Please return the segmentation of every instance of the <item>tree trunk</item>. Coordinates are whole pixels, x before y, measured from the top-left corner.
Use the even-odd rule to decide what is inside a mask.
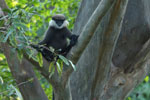
[[[72,71],[73,70],[63,70],[62,77],[58,77],[57,73],[54,74],[52,78],[49,78],[49,72],[43,68],[48,68],[46,64],[42,67],[38,67],[42,74],[52,85],[54,89],[55,100],[124,100],[125,98],[132,89],[143,80],[144,77],[149,73],[150,69],[150,28],[149,30],[150,20],[149,14],[150,6],[150,0],[129,0],[129,4],[127,0],[113,0],[108,3],[112,4],[105,15],[100,22],[97,22],[98,26],[94,25],[95,26],[91,32],[92,34],[86,33],[93,38],[90,40],[82,40],[87,46],[83,53],[79,55],[80,59],[77,59],[77,70],[72,73]],[[48,100],[48,99],[40,85],[30,64],[28,61],[30,61],[33,65],[38,66],[39,63],[33,62],[29,59],[23,59],[21,63],[17,58],[16,52],[12,52],[11,48],[6,42],[5,44],[1,43],[1,47],[3,50],[14,78],[15,78],[19,88],[24,100]],[[93,13],[98,6],[102,0],[82,0],[82,2],[78,14],[73,32],[76,34],[85,33],[86,31],[82,32],[84,27],[90,25],[88,22]],[[0,7],[7,8],[3,0],[0,0]],[[97,17],[98,21],[102,18]],[[79,40],[80,46],[82,46],[82,44]],[[105,6],[104,4],[100,6]],[[127,11],[125,10],[127,6]],[[71,73],[71,78],[69,77]]]
[[[103,76],[104,77],[105,77],[107,81],[103,83],[104,87],[103,89],[96,94],[100,94],[99,98],[94,100],[124,100],[125,98],[136,85],[140,83],[143,79],[149,72],[149,67],[148,58],[147,59],[144,63],[139,66],[141,66],[139,70],[135,69],[131,74],[128,70],[126,74],[124,72],[126,69],[129,70],[134,66],[133,63],[135,63],[134,57],[141,51],[144,44],[150,37],[150,31],[149,27],[150,23],[149,11],[150,7],[150,2],[147,0],[129,0],[129,1],[123,24],[120,35],[115,48],[115,52],[114,52],[110,71],[109,72],[107,77]],[[71,80],[71,84],[72,96],[73,100],[90,100],[91,92],[92,85],[96,70],[98,61],[98,55],[99,53],[98,48],[100,47],[100,43],[103,39],[103,38],[99,36],[99,32],[103,32],[108,23],[109,15],[109,11],[106,17],[105,15],[105,17],[97,29],[88,46],[82,55],[78,63],[77,64],[77,71],[72,73]],[[79,34],[88,20],[91,15],[94,11],[98,4],[99,4],[100,0],[82,0],[82,3],[78,14],[77,21],[75,24],[74,33],[75,33]],[[132,65],[132,67],[126,68],[126,66]],[[133,79],[133,76],[137,76]],[[86,16],[88,17],[83,17]],[[148,56],[148,52],[147,55]]]
[[[24,100],[48,100],[48,99],[43,90],[42,87],[41,87],[39,82],[35,75],[35,74],[32,68],[32,65],[24,59],[20,62],[17,58],[16,52],[13,52],[13,51],[9,46],[5,44],[1,44],[1,45],[3,48],[4,53],[7,59],[8,64],[11,70],[11,72],[16,81],[17,84],[19,88]]]
[[[70,83],[69,80],[65,87],[60,87],[60,85],[54,89],[54,95],[55,99],[53,100],[72,100],[72,97],[70,87]],[[57,88],[57,89],[56,90],[56,88]]]

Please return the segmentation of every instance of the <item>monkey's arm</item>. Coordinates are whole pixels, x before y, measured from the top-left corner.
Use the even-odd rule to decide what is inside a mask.
[[[37,43],[40,45],[48,45],[51,41],[53,37],[52,33],[51,35],[52,31],[51,33],[51,28],[49,27],[45,34],[46,34],[44,38],[41,42]]]
[[[69,43],[68,47],[74,47],[72,46],[76,45],[79,35],[74,35],[74,34],[70,36],[70,45]]]
[[[70,42],[68,46],[67,47],[68,49],[72,49],[70,48],[73,47],[77,42],[79,35],[72,34],[72,32],[68,30],[67,34],[68,32],[67,37],[69,38]]]
[[[65,56],[67,55],[67,54],[74,45],[76,45],[79,35],[72,35],[69,37],[70,41],[69,45],[64,49],[61,51],[61,54]]]
[[[30,46],[32,47],[42,54],[43,57],[48,61],[52,61],[54,57],[54,55],[49,49],[49,45],[51,42],[53,35],[50,33],[52,33],[50,29],[50,27],[49,27],[46,33],[45,37],[42,41],[35,45],[36,44],[31,44]]]

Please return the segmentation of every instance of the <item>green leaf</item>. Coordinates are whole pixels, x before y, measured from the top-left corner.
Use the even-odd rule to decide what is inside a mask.
[[[23,98],[21,94],[17,88],[15,88],[12,84],[11,87],[15,90],[16,94],[19,98],[19,100],[23,100]]]
[[[0,42],[3,42],[4,37],[5,38],[4,34],[0,34]]]
[[[56,63],[59,75],[60,77],[62,73],[62,71],[61,66],[58,61]]]
[[[6,36],[3,41],[4,43],[8,40],[9,36],[13,33],[14,29],[14,27],[11,27],[8,32]]]
[[[28,27],[23,23],[15,23],[14,25],[18,27],[20,27],[24,29],[24,30],[28,30]]]
[[[17,48],[18,43],[16,39],[18,39],[16,37],[16,35],[17,37],[16,32],[15,32],[11,33],[11,35],[9,37],[9,42],[13,47]],[[13,35],[12,36],[12,34],[13,34]]]
[[[38,61],[41,68],[43,65],[43,61],[42,54],[40,53],[38,53],[37,56]]]
[[[17,52],[17,56],[20,62],[22,61],[23,55],[23,51],[22,50],[18,50]]]
[[[67,59],[63,56],[62,55],[58,55],[61,60],[67,65],[69,66],[69,62],[68,59]]]
[[[60,65],[61,71],[63,68],[63,61],[60,59],[57,60],[57,61]]]
[[[35,78],[29,78],[28,81],[29,82],[33,83],[34,79]]]
[[[55,67],[53,67],[51,72],[50,73],[49,78],[51,78],[55,71]]]
[[[0,21],[1,21],[7,18],[9,16],[5,15],[7,16],[0,17]]]
[[[22,44],[18,44],[17,46],[19,50],[24,49],[26,47]]]
[[[4,82],[2,77],[0,75],[0,84],[3,84]]]
[[[5,21],[4,20],[0,20],[0,27],[4,26]]]
[[[61,70],[59,62],[56,62],[57,67],[60,72]]]
[[[33,57],[34,53],[34,50],[29,50],[30,54],[29,52],[29,58],[34,58],[36,57]]]
[[[69,61],[74,70],[76,71],[76,67],[75,66],[70,59]]]
[[[55,61],[51,62],[49,68],[49,72],[52,72],[52,70],[54,67],[54,62]]]
[[[11,10],[6,8],[4,8],[3,11],[9,13],[11,13]]]
[[[20,9],[18,8],[15,8],[10,10],[12,11],[10,12],[14,13]]]
[[[132,100],[131,97],[128,97],[127,100]]]
[[[49,49],[53,54],[55,50],[54,48],[50,46]]]
[[[146,82],[150,81],[149,80],[149,76],[145,76],[147,77],[143,80]]]

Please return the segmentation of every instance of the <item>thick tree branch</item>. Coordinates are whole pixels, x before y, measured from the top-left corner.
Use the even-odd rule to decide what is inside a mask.
[[[121,30],[123,20],[127,5],[128,1],[129,0],[117,0],[112,10],[108,26],[107,26],[106,30],[102,36],[103,38],[102,44],[99,49],[99,61],[97,65],[97,68],[94,80],[93,81],[91,92],[92,93],[91,95],[91,99],[97,98],[98,99],[100,95],[96,93],[99,91],[102,91],[104,84],[105,83],[107,78],[108,78],[110,66],[112,59],[112,57],[117,40]]]
[[[112,5],[115,1],[116,0],[102,0],[99,4],[95,11],[94,11],[92,15],[85,26],[84,27],[80,35],[78,40],[78,44],[74,47],[71,50],[67,58],[71,60],[75,65],[82,54],[84,50],[90,41],[93,35],[94,34],[97,27],[102,19],[106,14],[111,7]],[[62,80],[65,85],[66,83],[67,82],[69,77],[73,70],[72,67],[70,67],[66,70],[64,70],[66,71],[62,73]]]
[[[82,31],[78,40],[79,41],[77,45],[72,49],[70,54],[68,56],[69,60],[70,58],[72,62],[76,64],[82,53],[88,44],[94,33],[97,27],[102,19],[106,14],[107,12],[111,7],[111,6],[115,0],[102,0],[99,4],[95,11],[93,13],[86,25],[84,27]]]
[[[137,54],[137,45],[140,45],[140,46],[138,46],[138,50],[141,49],[141,46],[146,41],[150,34],[146,18],[145,20],[146,14],[145,16],[144,12],[148,13],[150,11],[146,8],[146,11],[143,10],[144,6],[143,7],[143,2],[147,3],[147,7],[150,7],[150,5],[145,1],[150,1],[148,0],[144,1],[134,0],[130,0],[127,7],[128,8],[125,15],[124,21],[119,38],[119,41],[117,41],[117,47],[115,47],[117,50],[114,55],[115,55],[114,59],[117,58],[116,60],[117,60],[115,64],[116,65],[120,64],[122,66],[112,68],[113,73],[117,68],[119,71],[126,66],[124,64],[124,59],[127,60],[126,64],[127,62],[128,64],[128,59],[131,53]],[[108,24],[110,12],[104,18],[96,32],[92,38],[86,49],[79,60],[77,64],[77,71],[74,71],[71,76],[71,88],[72,92],[73,100],[77,100],[75,99],[81,100],[87,98],[87,100],[91,100],[90,97],[91,93],[90,88],[91,90],[91,84],[93,80],[96,69],[96,64],[98,61],[98,49],[101,45],[101,40],[102,42],[103,38],[99,36],[99,33],[105,31]],[[96,100],[123,100],[126,98],[120,98],[122,94],[127,95],[125,94],[124,93],[124,89],[121,87],[125,80],[121,78],[123,71],[119,73],[121,74],[116,74],[116,79],[115,77],[110,81],[110,85],[114,85],[114,80],[120,84],[120,87],[117,86],[110,89],[109,86],[103,88],[103,91],[97,91],[97,94],[102,94],[102,96],[106,94],[107,92],[107,98],[101,98]],[[82,26],[84,26],[88,19],[91,14],[97,5],[100,0],[87,0],[81,0],[84,1],[84,5],[82,7],[83,9],[81,10],[80,17],[76,20],[78,20],[76,27],[78,28],[74,31],[78,30],[82,29]],[[142,79],[149,70],[148,69],[144,69],[139,73],[140,69],[137,73],[140,77],[137,76],[138,79],[142,78]],[[135,80],[136,79],[132,78],[131,85],[134,80],[137,81],[138,82],[139,80]],[[132,73],[127,73],[129,74],[123,74],[123,75],[127,75]],[[140,75],[140,73],[144,73],[142,74],[143,76],[140,76]],[[128,88],[127,84],[124,88]],[[145,74],[144,70],[148,71]],[[108,80],[112,77],[107,77]],[[92,9],[88,9],[89,6]],[[117,77],[121,76],[119,79]],[[118,89],[121,91],[116,91]],[[135,57],[135,55],[131,58]],[[130,75],[133,77],[135,76]],[[107,82],[103,83],[106,84]],[[109,89],[106,91],[104,90]],[[85,18],[86,22],[84,20]],[[132,88],[132,87],[128,87],[130,88]],[[83,17],[86,16],[88,17]],[[141,41],[143,42],[138,42]]]
[[[25,100],[48,100],[48,99],[43,90],[36,76],[35,75],[35,74],[30,64],[24,59],[23,58],[21,63],[17,58],[17,56],[16,52],[13,52],[12,48],[6,43],[0,43],[0,47],[1,47],[6,57],[9,67],[11,70],[11,72],[16,81],[17,84],[21,84],[23,85],[18,85],[19,88],[22,95],[24,99]],[[30,80],[32,81],[29,81]],[[25,84],[22,84],[23,83]]]
[[[131,60],[132,64],[129,64],[125,70],[125,73],[128,73],[133,71],[134,69],[135,64],[139,61],[141,61],[146,58],[148,54],[150,51],[150,38],[145,44],[142,49],[136,56],[133,60],[132,58],[132,62]]]
[[[37,70],[47,79],[49,79],[49,76],[50,74],[47,69],[44,69],[45,67],[44,66],[46,66],[47,65],[47,63],[46,64],[45,63],[43,64],[44,66],[41,67],[39,64],[39,63],[32,59],[32,58],[29,58],[29,56],[26,53],[24,53],[24,56],[30,63],[34,65],[34,67],[36,67]],[[43,67],[44,67],[44,68]],[[48,68],[48,67],[47,67]]]
[[[102,95],[100,99],[105,100],[109,100],[110,98],[114,98],[114,100],[120,100],[124,99],[127,95],[129,93],[145,78],[145,76],[149,74],[150,68],[150,40],[148,41],[147,41],[143,47],[143,49],[136,55],[140,58],[137,58],[132,66],[129,66],[135,69],[130,73],[127,73],[127,74],[122,71],[117,71],[117,69],[114,73],[113,71],[114,74],[110,74],[113,76],[111,76],[109,81],[108,82],[105,86],[105,92],[104,90],[102,94],[105,94],[103,95]],[[115,91],[114,93],[111,91]]]
[[[53,75],[50,77],[51,72],[50,74],[49,69],[49,67],[50,63],[43,58],[43,66],[40,66],[38,62],[37,62],[31,58],[29,58],[29,57],[24,51],[24,56],[33,66],[34,64],[34,66],[47,80],[51,83],[53,87],[58,87],[55,85],[60,83],[60,79],[58,73],[55,71]]]

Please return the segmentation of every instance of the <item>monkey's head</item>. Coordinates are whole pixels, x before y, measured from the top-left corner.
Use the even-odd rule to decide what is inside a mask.
[[[67,27],[67,26],[69,23],[66,19],[64,15],[62,14],[57,14],[53,16],[51,21],[49,22],[49,26],[52,27],[54,27],[58,29],[63,29],[61,28]]]

